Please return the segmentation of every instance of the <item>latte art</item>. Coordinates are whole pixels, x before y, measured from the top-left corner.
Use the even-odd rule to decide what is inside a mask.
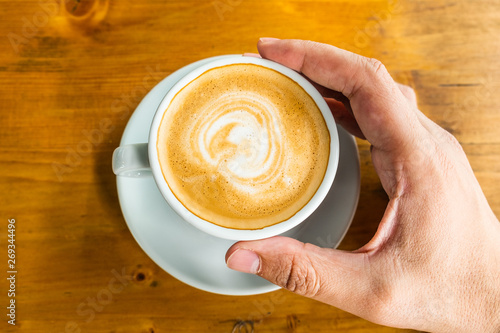
[[[210,165],[215,169],[214,175],[225,178],[228,184],[245,193],[254,194],[265,191],[262,187],[268,188],[272,183],[277,182],[286,162],[284,144],[279,129],[281,121],[273,103],[252,92],[239,93],[232,92],[223,95],[206,105],[200,112],[201,116],[190,130],[188,134],[193,152],[200,152],[204,162]]]
[[[328,164],[330,136],[320,110],[312,99],[297,83],[278,72],[261,66],[250,64],[236,64],[215,68],[202,74],[179,91],[165,111],[158,133],[157,148],[160,165],[166,182],[179,201],[191,212],[203,219],[221,226],[237,229],[260,229],[288,219],[303,207],[312,198],[323,179]]]

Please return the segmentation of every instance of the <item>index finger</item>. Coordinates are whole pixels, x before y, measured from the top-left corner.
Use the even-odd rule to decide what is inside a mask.
[[[327,88],[340,92],[350,100],[351,105],[354,116],[361,130],[367,139],[373,146],[383,150],[400,149],[410,143],[414,143],[420,127],[417,118],[395,82],[385,68],[379,61],[371,59],[328,45],[314,42],[299,40],[266,39],[259,40],[258,49],[262,57],[275,61],[302,73],[313,81]]]

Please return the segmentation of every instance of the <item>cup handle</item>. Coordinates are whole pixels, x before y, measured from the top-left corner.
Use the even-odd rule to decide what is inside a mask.
[[[152,174],[149,162],[148,153],[148,143],[139,143],[137,144],[130,144],[119,147],[114,150],[112,160],[112,168],[115,175],[129,177],[140,177],[149,176]]]

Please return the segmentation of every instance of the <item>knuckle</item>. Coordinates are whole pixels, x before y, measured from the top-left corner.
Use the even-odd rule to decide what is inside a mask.
[[[286,261],[285,266],[280,268],[277,278],[276,277],[277,284],[288,290],[303,296],[309,297],[313,297],[317,295],[320,289],[319,276],[310,261],[305,257],[299,257],[295,255],[291,255],[290,259]]]
[[[361,56],[356,56],[356,64],[349,80],[346,81],[346,86],[343,91],[349,99],[352,99],[362,87],[368,84],[383,84],[387,81],[392,80],[387,70],[381,61],[374,58],[369,58]]]
[[[416,99],[416,95],[415,90],[411,87],[406,85],[400,84],[399,86],[402,93],[406,98],[412,100],[412,101]]]
[[[463,148],[462,146],[456,137],[447,131],[445,131],[446,133],[447,142],[453,147],[458,150],[458,151],[463,152]]]
[[[319,47],[321,45],[316,42],[315,42],[308,40],[302,40],[301,43],[303,51],[304,56],[302,57],[302,61],[299,67],[299,72],[303,72],[305,67],[307,66],[311,66],[311,62],[316,62],[316,60],[312,57],[308,57],[308,55],[310,55],[311,50],[313,50]]]
[[[386,68],[382,62],[377,59],[373,58],[366,58],[366,62],[365,64],[368,71],[378,76],[381,75],[385,75],[388,73]]]
[[[463,147],[455,136],[444,128],[441,128],[437,135],[440,143],[450,148],[455,152],[464,153]]]

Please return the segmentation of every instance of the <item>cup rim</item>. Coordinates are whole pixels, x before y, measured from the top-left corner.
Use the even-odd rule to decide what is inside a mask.
[[[233,240],[253,240],[271,237],[288,231],[307,219],[321,204],[331,188],[337,171],[339,159],[339,139],[335,120],[325,100],[313,85],[299,73],[281,64],[265,59],[240,55],[229,55],[223,58],[214,60],[195,69],[180,79],[166,94],[158,106],[151,124],[148,145],[148,154],[153,177],[163,197],[175,212],[184,220],[200,230],[216,237]],[[247,229],[234,229],[220,226],[199,217],[187,209],[177,198],[171,190],[163,175],[158,158],[158,153],[156,147],[159,128],[165,111],[173,98],[182,88],[208,70],[233,64],[254,64],[275,70],[295,81],[310,95],[322,113],[330,135],[330,151],[327,168],[323,180],[316,192],[306,205],[288,219],[273,225],[260,229],[251,230]]]

